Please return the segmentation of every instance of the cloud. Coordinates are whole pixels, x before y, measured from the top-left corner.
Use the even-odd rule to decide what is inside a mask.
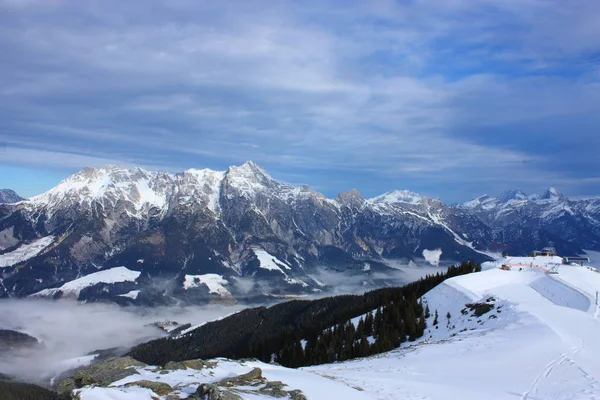
[[[202,307],[187,307],[127,308],[106,304],[81,304],[74,301],[65,300],[55,301],[22,299],[18,300],[3,299],[0,303],[0,319],[2,323],[1,329],[12,329],[30,334],[43,342],[43,348],[34,350],[32,355],[28,351],[10,356],[4,353],[0,361],[0,372],[35,381],[47,380],[68,368],[68,360],[85,355],[89,352],[117,347],[126,347],[164,335],[160,330],[147,325],[157,322],[174,321],[182,324],[189,323],[195,325],[221,317],[240,310],[242,306],[229,306],[213,305]]]
[[[0,21],[0,50],[10,56],[0,68],[0,118],[5,121],[0,136],[26,136],[29,150],[77,153],[93,158],[180,169],[196,166],[218,168],[252,159],[266,166],[275,176],[295,171],[307,177],[306,181],[332,192],[348,188],[335,185],[353,174],[362,178],[349,184],[373,194],[400,186],[435,194],[446,180],[467,187],[477,181],[481,192],[529,184],[532,178],[543,174],[556,181],[588,177],[586,172],[600,165],[577,161],[573,167],[564,162],[566,153],[600,146],[594,127],[598,122],[600,31],[595,20],[599,6],[592,2],[574,1],[569,8],[556,1],[527,0],[520,2],[502,0],[414,2],[346,2],[344,9],[331,2],[238,2],[234,6],[181,0],[172,2],[123,3],[114,1],[92,2],[84,8],[69,0],[41,5],[34,1],[6,3]],[[597,191],[599,186],[588,180],[572,191]],[[567,126],[583,119],[590,122],[573,132]],[[512,182],[501,183],[492,176],[512,176]],[[71,157],[68,167],[88,159]],[[330,171],[325,182],[321,171]],[[555,139],[561,146],[547,145]],[[20,162],[13,157],[2,162]]]

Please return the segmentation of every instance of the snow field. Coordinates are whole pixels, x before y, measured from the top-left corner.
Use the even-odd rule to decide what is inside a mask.
[[[12,266],[28,260],[38,255],[54,241],[55,237],[53,236],[48,236],[36,240],[28,244],[23,244],[14,250],[10,252],[0,255],[0,268],[3,268]]]
[[[49,289],[45,289],[30,296],[33,297],[49,297],[55,295],[58,291],[62,291],[64,296],[69,296],[78,297],[81,290],[99,283],[105,283],[107,284],[123,282],[135,282],[142,272],[130,270],[125,267],[116,267],[113,268],[93,273],[77,279],[68,282],[57,288]]]
[[[198,287],[201,285],[206,285],[208,288],[210,293],[226,296],[230,296],[231,294],[224,286],[229,283],[220,275],[210,273],[212,274],[194,275],[185,275],[185,279],[183,285],[184,289],[188,289]]]
[[[396,350],[368,358],[327,365],[309,367],[304,369],[360,388],[377,399],[428,399],[459,400],[478,399],[564,400],[600,399],[600,361],[597,356],[600,352],[600,322],[589,308],[590,294],[600,287],[600,274],[585,267],[560,266],[558,275],[547,275],[539,268],[505,271],[495,268],[506,261],[501,259],[496,265],[487,265],[485,271],[453,278],[435,288],[424,296],[423,301],[430,309],[431,314],[424,337],[411,344],[405,344]],[[493,309],[477,318],[473,317],[471,311],[464,314],[465,304],[474,302],[494,304]],[[435,309],[439,312],[437,329],[433,323]],[[538,260],[544,267],[555,260]],[[445,318],[449,311],[450,319]]]

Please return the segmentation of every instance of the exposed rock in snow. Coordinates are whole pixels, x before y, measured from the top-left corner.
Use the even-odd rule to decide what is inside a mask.
[[[228,285],[228,282],[221,275],[215,274],[204,274],[202,275],[185,275],[185,277],[183,285],[184,289],[188,289],[197,287],[201,285],[205,285],[209,289],[209,293],[225,296],[229,296],[232,294],[224,286]]]

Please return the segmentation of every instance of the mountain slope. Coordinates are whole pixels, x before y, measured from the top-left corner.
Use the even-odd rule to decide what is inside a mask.
[[[600,273],[585,267],[561,266],[558,275],[546,275],[541,269],[528,267],[523,270],[502,271],[498,269],[499,264],[488,264],[489,270],[448,280],[428,293],[423,299],[433,313],[438,311],[439,319],[437,327],[433,325],[434,314],[428,321],[427,333],[420,343],[373,357],[340,363],[310,367],[303,369],[362,389],[374,398],[381,399],[504,399],[514,398],[529,399],[594,399],[600,396],[600,365],[596,356],[600,350],[596,337],[600,334],[598,310],[593,297],[594,287],[600,287]],[[477,317],[467,304],[491,304],[492,308]],[[533,263],[543,267],[553,260],[538,259]],[[515,263],[529,261],[513,259]]]
[[[572,201],[553,189],[540,196],[529,196],[517,191],[504,194],[498,198],[482,197],[460,206],[448,206],[437,200],[406,191],[393,191],[367,200],[356,190],[341,193],[333,200],[305,186],[297,187],[279,182],[252,161],[220,171],[192,169],[175,174],[120,167],[86,168],[62,181],[48,192],[14,204],[0,204],[0,297],[31,295],[47,289],[57,289],[69,282],[100,271],[121,267],[141,273],[133,283],[99,281],[79,292],[80,300],[111,300],[123,304],[166,304],[179,301],[200,302],[218,299],[260,299],[265,297],[318,292],[327,288],[314,277],[321,268],[359,277],[368,283],[375,280],[378,272],[391,272],[388,260],[419,261],[425,258],[430,264],[448,263],[469,259],[480,261],[490,259],[489,252],[507,251],[521,255],[551,244],[564,254],[579,254],[583,248],[600,250],[600,199]],[[219,281],[222,289],[215,290],[206,283]],[[61,290],[41,292],[59,297],[64,294]],[[122,296],[135,290],[139,295]]]
[[[493,227],[492,236],[499,250],[503,250],[501,246],[509,243],[513,244],[508,250],[513,253],[526,253],[535,249],[551,244],[561,253],[572,254],[581,252],[581,249],[595,249],[599,246],[600,228],[600,198],[593,198],[578,200],[572,200],[566,197],[554,188],[549,188],[546,192],[540,195],[528,195],[519,191],[505,192],[498,197],[482,196],[464,204],[460,208],[464,209],[475,215],[487,225]],[[521,244],[517,244],[519,238]]]
[[[41,293],[62,296],[61,286],[68,282],[102,270],[119,267],[141,272],[136,282],[142,289],[136,299],[120,296],[132,290],[131,285],[99,282],[79,294],[81,299],[110,299],[123,303],[153,304],[180,299],[188,300],[221,297],[199,279],[197,285],[184,285],[195,277],[210,274],[224,281],[230,295],[238,298],[320,291],[324,287],[310,276],[319,265],[368,277],[372,272],[392,270],[384,264],[384,258],[418,259],[423,257],[423,252],[440,249],[443,260],[478,259],[483,260],[488,257],[463,241],[441,219],[454,216],[454,211],[435,199],[419,198],[406,206],[391,199],[377,201],[366,200],[356,191],[342,193],[333,201],[306,187],[296,187],[275,181],[264,169],[251,161],[238,167],[232,166],[226,171],[193,170],[172,174],[117,167],[87,168],[61,182],[48,192],[19,203],[0,205],[0,262],[3,266],[0,295],[23,296],[55,288]],[[46,243],[46,247],[27,253],[34,243]]]
[[[10,189],[0,189],[0,203],[15,203],[24,200],[24,199],[17,194],[17,193]]]

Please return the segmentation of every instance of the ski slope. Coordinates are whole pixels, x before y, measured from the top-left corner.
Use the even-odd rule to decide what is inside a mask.
[[[507,271],[498,268],[508,260],[487,264],[483,272],[452,278],[434,289],[423,297],[431,312],[425,336],[415,343],[377,356],[340,363],[303,368],[309,371],[362,389],[374,399],[426,399],[461,400],[476,399],[567,400],[600,399],[600,324],[595,296],[600,287],[600,273],[588,267],[560,266],[557,274],[546,274],[544,270],[550,268],[556,260],[547,258],[535,258],[510,259],[510,264],[525,264]],[[490,311],[476,318],[464,304],[475,302],[488,304],[493,307]],[[438,327],[432,326],[435,310],[438,314]]]

